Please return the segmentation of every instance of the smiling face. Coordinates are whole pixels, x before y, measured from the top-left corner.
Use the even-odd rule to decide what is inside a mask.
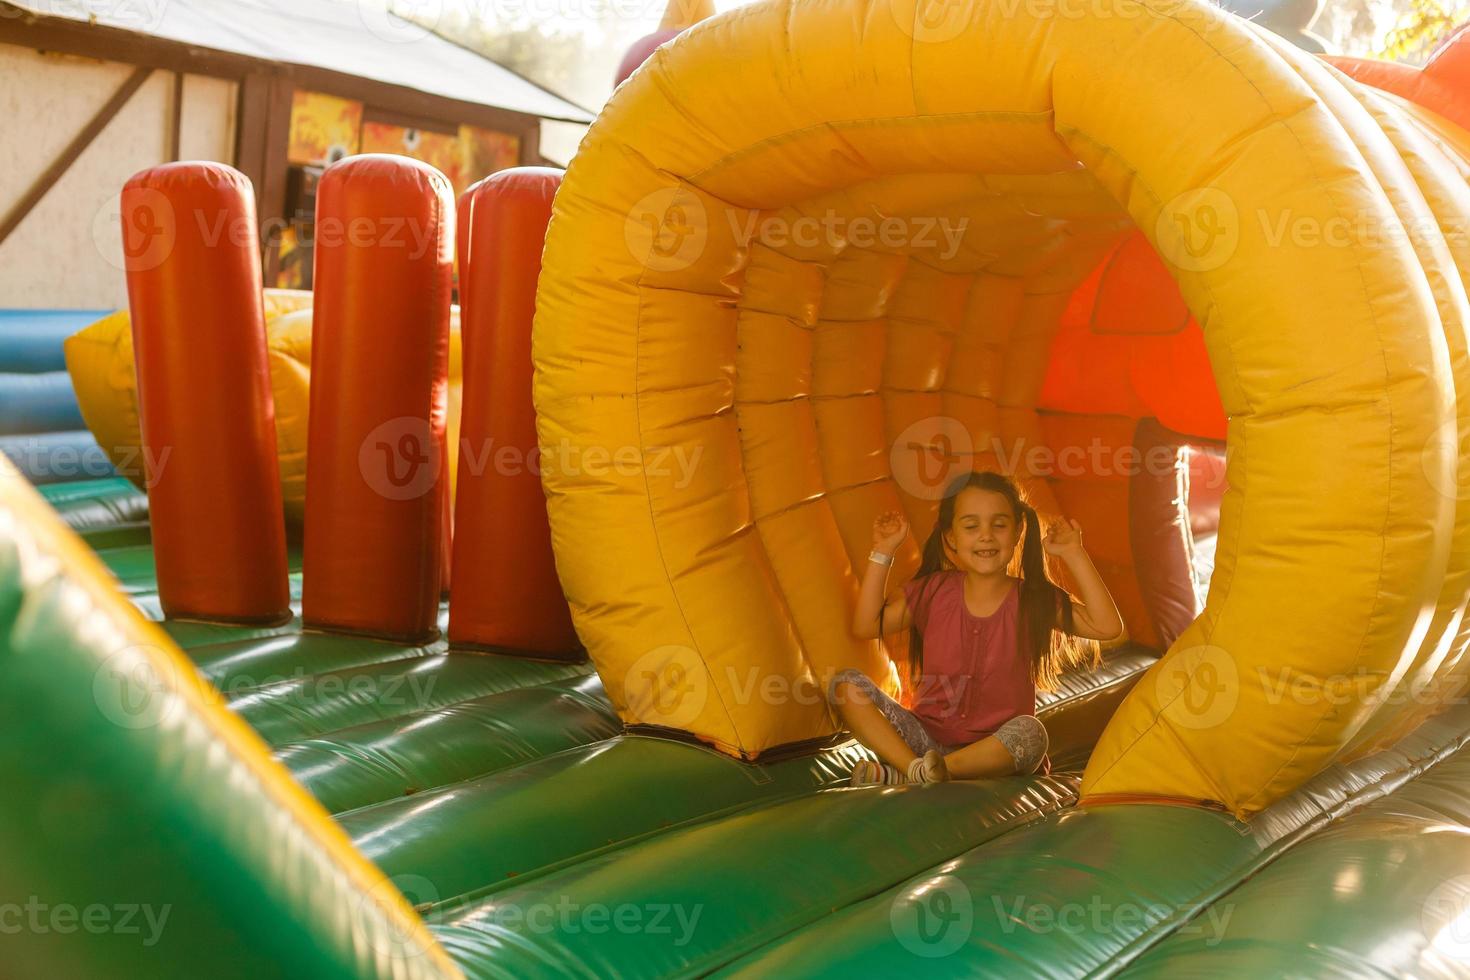
[[[944,537],[958,570],[981,574],[1004,574],[1013,556],[1022,534],[1021,524],[1006,497],[997,492],[976,488],[967,488],[956,496],[953,524]]]

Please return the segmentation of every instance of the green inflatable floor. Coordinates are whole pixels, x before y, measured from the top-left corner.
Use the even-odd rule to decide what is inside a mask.
[[[1470,900],[1470,752],[1460,752],[1470,710],[1456,707],[1385,754],[1330,771],[1247,826],[1219,813],[1165,806],[1074,807],[1080,768],[1101,723],[1155,654],[1137,648],[1115,651],[1100,672],[1071,676],[1040,708],[1050,725],[1072,732],[1053,775],[904,788],[848,788],[847,771],[866,751],[852,742],[767,765],[747,765],[692,744],[625,734],[590,667],[300,631],[299,622],[273,630],[169,622],[165,627],[237,712],[414,904],[466,975],[477,977],[895,976],[1283,976],[1466,975],[1470,970],[1470,930],[1455,916]],[[47,487],[46,496],[115,574],[120,588],[147,617],[159,618],[144,498],[121,480]],[[293,595],[299,596],[299,556],[293,556]]]

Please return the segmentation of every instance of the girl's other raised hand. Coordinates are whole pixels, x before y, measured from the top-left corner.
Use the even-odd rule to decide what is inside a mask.
[[[1053,524],[1048,529],[1043,541],[1044,550],[1049,554],[1064,559],[1083,550],[1081,525],[1074,519],[1068,519]]]
[[[876,518],[873,525],[873,549],[883,554],[892,556],[907,537],[908,525],[902,514],[896,511],[888,511]]]

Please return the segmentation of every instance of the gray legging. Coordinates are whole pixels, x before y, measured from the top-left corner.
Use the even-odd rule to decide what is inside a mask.
[[[932,749],[945,753],[963,746],[941,746],[928,731],[917,716],[880,690],[872,680],[859,671],[849,669],[838,672],[828,686],[828,700],[835,705],[840,703],[837,690],[839,684],[846,683],[858,689],[876,706],[915,754],[921,756]],[[1040,766],[1048,748],[1048,737],[1044,726],[1034,715],[1020,715],[1004,723],[993,733],[1014,759],[1017,773],[1032,773]]]

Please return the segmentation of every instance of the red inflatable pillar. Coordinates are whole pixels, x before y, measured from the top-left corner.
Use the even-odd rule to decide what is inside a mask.
[[[634,42],[625,54],[618,67],[615,76],[615,85],[620,85],[650,58],[656,49],[696,24],[715,15],[714,0],[669,0],[658,30]]]
[[[141,172],[126,183],[120,202],[144,455],[160,601],[167,617],[250,623],[274,623],[290,617],[284,520],[262,302],[261,266],[253,188],[246,177],[221,163],[173,163]]]
[[[447,179],[433,167],[399,156],[363,154],[330,166],[319,182],[303,568],[303,618],[307,626],[421,642],[436,636],[444,546],[449,320],[455,204]]]
[[[554,566],[545,500],[540,481],[535,414],[532,405],[531,331],[544,239],[562,172],[543,168],[517,168],[495,174],[471,188],[468,258],[462,251],[463,415],[455,515],[454,588],[450,602],[449,639],[454,646],[522,651],[554,659],[584,659]]]

